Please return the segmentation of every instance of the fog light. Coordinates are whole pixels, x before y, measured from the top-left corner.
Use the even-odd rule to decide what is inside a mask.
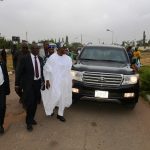
[[[79,93],[79,89],[75,88],[72,88],[72,92],[77,93]]]
[[[127,98],[134,97],[135,94],[133,93],[124,93],[124,97]]]

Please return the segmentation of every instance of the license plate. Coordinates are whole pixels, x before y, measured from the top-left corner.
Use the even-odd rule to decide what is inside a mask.
[[[100,98],[108,98],[108,91],[102,91],[96,90],[95,93],[95,97]]]

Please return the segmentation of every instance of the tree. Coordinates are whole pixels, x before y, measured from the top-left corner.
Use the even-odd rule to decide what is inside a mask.
[[[124,41],[123,40],[121,45],[124,47],[126,46],[126,42]]]
[[[143,46],[143,40],[139,40],[138,42],[137,40],[137,46]]]
[[[62,42],[64,43],[64,38],[62,38]]]
[[[48,41],[51,43],[55,43],[54,39],[52,39]]]
[[[148,42],[148,46],[150,46],[150,39]]]
[[[77,49],[80,47],[84,47],[83,46],[81,43],[75,42],[73,44],[72,42],[69,48],[70,50],[75,52],[76,53],[77,53]]]
[[[145,46],[146,42],[146,34],[144,30],[143,35],[143,43],[144,49],[146,45]]]
[[[65,42],[68,46],[69,44],[68,35],[67,37],[66,35],[66,40]]]
[[[4,48],[9,49],[10,49],[13,44],[11,40],[7,40],[3,37],[0,37],[0,49]]]

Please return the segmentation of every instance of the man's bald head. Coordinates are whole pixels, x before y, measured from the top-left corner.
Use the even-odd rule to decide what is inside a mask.
[[[39,48],[37,44],[32,44],[31,47],[31,53],[34,55],[38,55],[39,53]]]
[[[44,49],[44,50],[48,50],[49,43],[47,42],[49,41],[44,41],[43,45]]]
[[[28,44],[26,43],[22,43],[21,46],[21,51],[24,53],[28,53],[29,52],[28,48]]]

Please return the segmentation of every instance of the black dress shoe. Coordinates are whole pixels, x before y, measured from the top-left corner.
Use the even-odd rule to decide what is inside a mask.
[[[37,123],[34,119],[32,122],[32,125],[37,125]]]
[[[57,115],[57,119],[58,119],[63,122],[65,122],[67,120],[62,116]]]
[[[27,125],[27,129],[28,131],[32,131],[33,129],[32,125],[28,124],[30,125]]]
[[[0,126],[0,134],[4,134],[4,130],[3,126]]]

